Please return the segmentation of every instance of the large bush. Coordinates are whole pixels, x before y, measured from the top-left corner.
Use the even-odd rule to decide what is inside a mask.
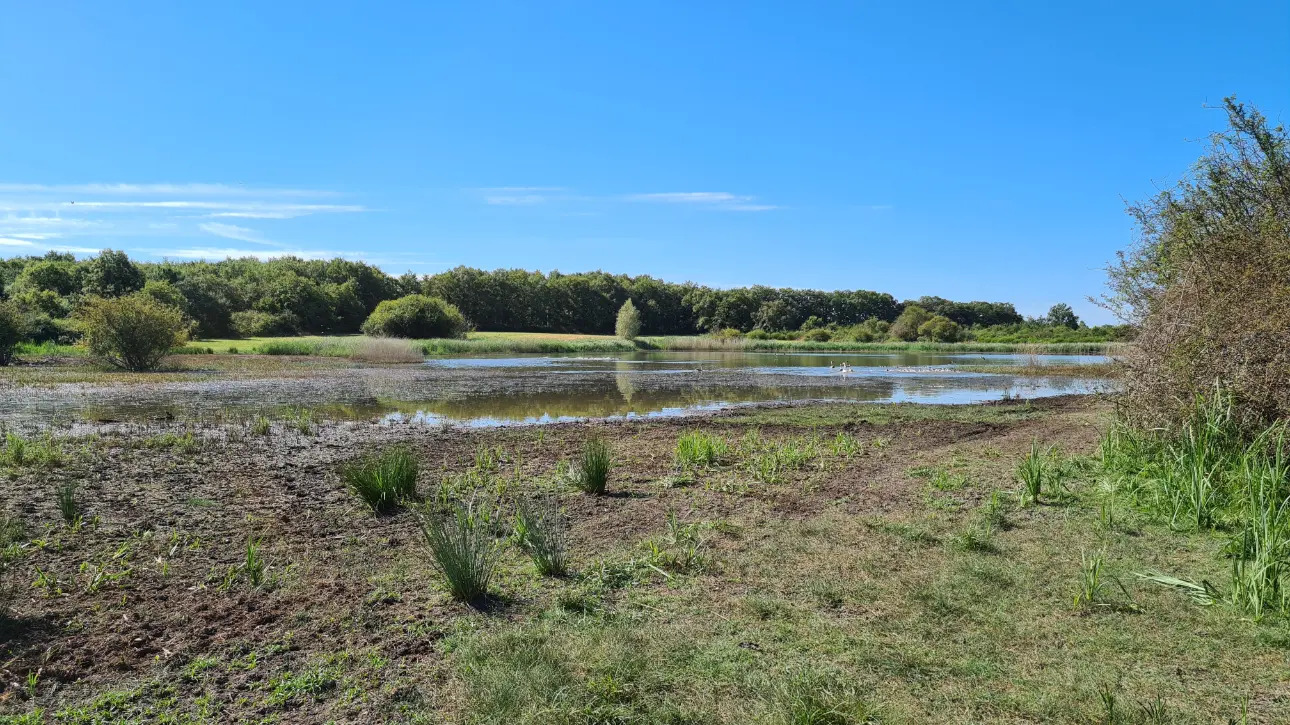
[[[462,338],[468,329],[467,322],[457,307],[439,298],[413,294],[394,300],[381,301],[362,326],[362,333],[373,336],[425,339],[430,338]]]
[[[0,302],[0,366],[7,366],[12,362],[15,348],[25,337],[25,320],[21,311],[13,304],[9,302]]]
[[[1180,185],[1130,209],[1140,228],[1140,240],[1109,270],[1111,289],[1105,304],[1127,321],[1140,324],[1140,331],[1126,358],[1124,413],[1134,422],[1146,426],[1176,427],[1190,416],[1195,400],[1223,387],[1233,398],[1238,423],[1251,429],[1290,416],[1290,147],[1284,127],[1271,128],[1262,115],[1229,99],[1225,102],[1230,129],[1212,136],[1210,148]]]
[[[78,318],[84,334],[82,342],[93,356],[111,365],[132,371],[143,371],[155,369],[170,350],[186,341],[185,326],[180,310],[162,304],[149,295],[137,293],[128,296],[113,298],[92,297],[87,300],[78,312]]]
[[[958,324],[944,316],[937,315],[918,326],[918,337],[935,342],[956,342],[962,340],[962,332]]]

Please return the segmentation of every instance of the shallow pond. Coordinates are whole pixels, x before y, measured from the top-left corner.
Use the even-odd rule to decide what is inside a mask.
[[[238,420],[257,415],[282,416],[304,408],[319,418],[476,425],[480,426],[565,421],[593,418],[630,418],[684,415],[736,405],[791,401],[966,403],[1013,397],[1029,398],[1096,391],[1107,386],[1099,379],[967,372],[962,366],[1041,366],[1057,364],[1093,365],[1107,361],[1101,356],[899,353],[884,354],[804,353],[641,352],[627,354],[488,356],[431,359],[422,365],[356,367],[298,379],[239,380],[218,378],[191,382],[107,386],[73,385],[0,391],[0,418],[11,425],[34,426],[81,421]]]

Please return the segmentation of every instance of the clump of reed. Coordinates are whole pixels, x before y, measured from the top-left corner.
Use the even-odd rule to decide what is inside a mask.
[[[406,446],[396,446],[380,452],[362,457],[346,464],[341,468],[340,475],[345,484],[378,515],[391,513],[406,502],[417,498],[416,481],[419,470],[418,460]]]
[[[451,504],[446,514],[428,511],[421,517],[421,528],[435,566],[442,576],[452,597],[462,602],[478,603],[487,596],[489,585],[494,575],[500,550],[496,535],[498,525],[496,508],[485,502],[473,501],[468,503],[456,502]]]
[[[583,492],[600,495],[606,491],[608,479],[613,466],[612,452],[607,444],[599,438],[591,438],[585,442],[578,460],[570,468],[569,477],[574,486]]]
[[[378,337],[364,337],[355,342],[349,356],[353,360],[375,363],[418,363],[424,361],[424,349],[422,345],[406,339]]]
[[[530,557],[539,574],[546,576],[564,576],[568,571],[567,525],[560,513],[547,503],[521,503],[517,507],[513,523],[513,536],[515,541]]]

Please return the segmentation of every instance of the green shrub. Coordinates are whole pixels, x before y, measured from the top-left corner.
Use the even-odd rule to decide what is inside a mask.
[[[926,309],[916,305],[908,305],[891,325],[889,329],[889,335],[893,338],[906,341],[914,341],[919,337],[919,328],[933,317]]]
[[[586,493],[602,494],[606,491],[608,477],[612,466],[612,454],[607,444],[598,438],[588,439],[584,445],[579,461],[571,470],[571,477],[575,486]]]
[[[9,302],[0,302],[0,366],[7,366],[13,361],[15,348],[25,339],[27,330],[26,320],[19,309],[13,304]]]
[[[425,514],[421,520],[422,532],[433,558],[436,567],[443,576],[452,597],[464,602],[478,602],[486,596],[500,550],[494,537],[495,523],[493,519],[494,512],[488,507],[454,503],[448,515]]]
[[[273,314],[257,310],[245,310],[231,313],[230,320],[233,333],[239,337],[265,337],[298,335],[301,330],[300,318],[290,313]]]
[[[622,305],[617,315],[615,330],[618,337],[628,340],[633,340],[641,333],[641,315],[630,299]]]
[[[746,335],[747,339],[754,340],[762,340],[769,339],[773,336],[765,330],[758,328],[752,330]]]
[[[562,576],[567,573],[568,561],[566,525],[559,513],[547,504],[521,504],[517,509],[513,526],[515,540],[529,555],[540,574],[550,576]]]
[[[402,447],[395,447],[376,454],[367,456],[346,464],[341,470],[341,478],[376,514],[384,514],[392,512],[404,502],[416,498],[416,480],[419,468],[418,461],[409,449]]]
[[[956,342],[962,339],[963,335],[959,325],[946,317],[938,315],[933,317],[920,325],[917,329],[918,337],[935,342]]]
[[[186,338],[186,328],[179,310],[161,304],[151,297],[139,294],[116,298],[89,298],[78,313],[78,320],[84,332],[83,344],[92,355],[113,366],[135,372],[155,369],[172,349],[183,344]]]
[[[414,294],[394,300],[381,301],[362,326],[362,332],[368,336],[422,339],[437,338],[463,338],[468,328],[465,318],[457,307],[437,297]]]
[[[803,334],[801,339],[814,342],[826,342],[832,340],[832,334],[829,330],[822,328],[814,328],[807,331]]]

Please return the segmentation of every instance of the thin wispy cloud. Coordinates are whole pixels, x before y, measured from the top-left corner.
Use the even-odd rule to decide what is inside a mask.
[[[230,183],[106,183],[60,184],[0,183],[0,238],[31,243],[3,245],[16,253],[34,253],[52,249],[91,253],[100,247],[123,247],[145,238],[189,239],[213,236],[286,249],[290,243],[279,244],[269,238],[290,239],[289,220],[316,215],[357,214],[370,211],[369,207],[341,198],[339,191],[267,187]],[[269,236],[260,230],[220,220],[260,220],[276,225]],[[190,244],[173,244],[178,251],[208,253],[207,247]],[[299,250],[298,255],[323,256],[331,252]],[[274,250],[277,257],[290,252]]]
[[[589,195],[577,194],[564,187],[538,187],[510,186],[506,187],[489,187],[475,190],[484,202],[491,205],[514,206],[531,206],[550,203],[579,201],[604,204],[611,203],[654,203],[679,205],[695,208],[729,211],[766,211],[781,208],[776,205],[759,202],[756,197],[725,192],[702,191],[696,192],[662,192],[609,195]]]
[[[623,197],[626,201],[685,205],[688,206],[730,211],[766,211],[780,208],[775,205],[758,203],[756,197],[725,192],[662,192],[658,193],[630,194]]]
[[[201,230],[213,235],[234,240],[270,245],[274,244],[263,237],[258,231],[244,227],[225,223],[210,222],[199,225]]]
[[[0,194],[13,193],[106,195],[163,196],[246,196],[263,198],[270,197],[307,197],[314,198],[340,195],[333,191],[248,186],[244,184],[223,184],[201,183],[174,184],[166,183],[157,184],[103,183],[56,185],[36,184],[0,183]]]
[[[475,190],[480,193],[485,203],[492,205],[514,205],[523,206],[541,204],[549,202],[567,199],[567,190],[561,187],[508,186],[506,187],[489,187]]]

